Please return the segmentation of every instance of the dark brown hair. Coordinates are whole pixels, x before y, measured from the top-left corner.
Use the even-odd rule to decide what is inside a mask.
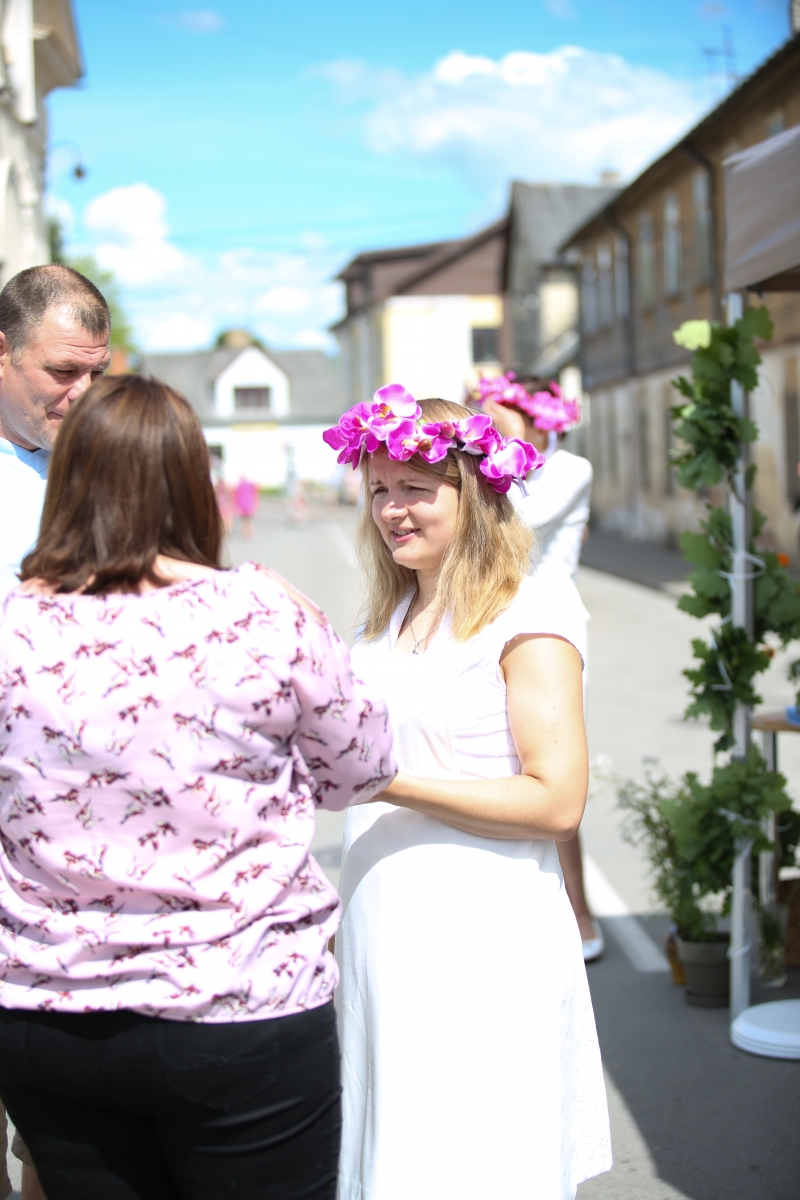
[[[85,591],[91,594],[136,591],[143,579],[158,587],[169,582],[158,576],[153,565],[158,554],[219,569],[223,526],[210,476],[208,451],[197,416],[186,399],[158,380],[135,375],[103,376],[71,407],[64,420],[53,450],[38,542],[22,563],[21,579],[42,578],[59,592]]]
[[[551,386],[553,381],[541,376],[521,374],[515,377],[515,382],[523,386],[528,393],[532,395],[538,392],[546,391],[554,394]]]
[[[91,281],[74,269],[61,264],[49,264],[25,269],[13,276],[0,292],[0,329],[7,339],[12,359],[17,362],[49,308],[63,304],[68,306],[79,326],[94,336],[99,337],[110,332],[111,322],[108,304],[100,291]]]

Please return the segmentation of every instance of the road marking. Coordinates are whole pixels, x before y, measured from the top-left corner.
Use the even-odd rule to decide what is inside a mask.
[[[330,522],[327,526],[332,540],[348,563],[353,569],[357,569],[357,560],[355,548],[350,538],[345,532],[340,525],[334,522]]]
[[[584,877],[587,895],[592,912],[603,921],[604,928],[611,933],[635,969],[641,972],[654,972],[669,971],[669,966],[664,954],[636,917],[631,914],[627,906],[591,857],[584,855]]]

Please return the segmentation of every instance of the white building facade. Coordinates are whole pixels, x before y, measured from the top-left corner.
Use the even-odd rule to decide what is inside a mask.
[[[0,207],[0,287],[23,268],[48,262],[50,258],[46,216],[44,210],[45,164],[48,134],[45,97],[56,88],[73,86],[84,73],[70,0],[0,0]]]
[[[253,343],[195,353],[144,355],[140,370],[169,384],[190,401],[200,417],[206,440],[225,480],[233,485],[243,477],[266,489],[282,489],[293,479],[337,487],[343,473],[334,453],[322,440],[323,431],[335,423],[343,408],[339,378],[339,363],[318,351],[273,352]]]

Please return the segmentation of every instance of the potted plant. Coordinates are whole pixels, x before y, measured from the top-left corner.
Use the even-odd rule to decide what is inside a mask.
[[[694,870],[694,864],[682,848],[675,826],[676,816],[680,827],[686,800],[682,788],[657,768],[656,760],[646,760],[645,783],[640,784],[632,780],[624,781],[618,786],[618,801],[625,813],[624,834],[632,844],[643,846],[650,862],[653,891],[673,921],[664,941],[675,984],[688,985],[687,998],[692,1003],[697,995],[716,997],[715,1003],[726,1004],[728,995],[727,942],[725,935],[719,936],[714,913],[700,906],[704,896]]]
[[[691,771],[676,783],[648,761],[644,785],[628,780],[618,786],[619,803],[626,812],[625,832],[630,842],[643,845],[650,861],[654,891],[674,921],[674,943],[666,945],[676,982],[687,983],[687,1003],[704,1007],[726,1006],[729,994],[728,934],[718,930],[718,917],[726,915],[730,907],[732,866],[737,837],[751,837],[756,851],[771,847],[761,832],[762,816],[786,808],[785,779],[775,771],[769,771],[757,750],[752,746],[747,758],[714,768],[710,784],[705,784]]]

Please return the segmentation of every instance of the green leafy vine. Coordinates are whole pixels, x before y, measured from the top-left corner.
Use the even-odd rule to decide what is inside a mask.
[[[676,424],[675,432],[686,447],[672,457],[678,481],[685,488],[693,490],[714,485],[726,480],[731,486],[742,443],[750,443],[756,440],[758,432],[754,422],[737,417],[730,404],[730,384],[734,380],[751,392],[757,384],[757,367],[761,360],[754,343],[754,337],[771,340],[773,326],[766,307],[747,309],[743,317],[731,327],[705,321],[689,321],[673,335],[677,343],[695,351],[692,362],[692,380],[682,376],[672,382],[689,403],[674,406],[671,411]]]
[[[646,845],[654,876],[654,888],[686,939],[700,941],[714,937],[715,915],[702,905],[705,898],[717,894],[729,905],[732,869],[737,839],[751,839],[755,851],[772,847],[761,831],[761,820],[770,813],[786,814],[791,808],[784,776],[769,770],[755,747],[749,746],[746,756],[714,767],[707,785],[692,771],[676,783],[649,767],[644,785],[629,780],[618,786],[619,802],[627,814],[627,836]],[[755,510],[748,562],[754,581],[754,636],[731,622],[733,553],[731,517],[724,508],[710,506],[699,531],[683,533],[680,547],[693,568],[688,579],[692,591],[680,598],[679,608],[701,619],[715,614],[720,620],[708,639],[693,639],[694,666],[684,672],[691,685],[686,718],[706,716],[717,737],[716,753],[732,747],[736,702],[752,707],[761,702],[754,681],[768,666],[774,650],[765,640],[771,634],[784,647],[800,637],[800,590],[788,573],[786,556],[757,548],[765,516]],[[679,483],[692,491],[721,484],[735,492],[735,476],[742,444],[757,440],[757,425],[736,415],[731,404],[731,384],[737,382],[750,392],[757,386],[760,358],[754,339],[770,340],[773,328],[767,309],[749,308],[731,328],[706,321],[688,321],[674,335],[676,343],[694,351],[690,380],[683,376],[672,382],[686,401],[671,410],[682,448],[671,457]],[[785,844],[793,849],[800,835],[800,823],[793,814],[778,824],[791,833]],[[800,685],[800,659],[790,668],[790,677]],[[748,469],[744,486],[752,488],[756,467]]]
[[[762,701],[754,687],[754,677],[769,666],[773,650],[763,644],[767,634],[773,633],[784,647],[800,637],[800,589],[788,574],[786,557],[772,551],[756,549],[756,541],[767,520],[757,509],[753,515],[753,538],[749,546],[751,570],[754,575],[754,641],[750,642],[744,631],[729,624],[731,607],[732,533],[730,515],[723,509],[709,507],[707,519],[701,523],[700,532],[685,532],[679,541],[685,558],[694,568],[688,578],[693,591],[681,597],[678,607],[699,619],[715,613],[724,621],[714,632],[710,642],[694,639],[692,648],[699,665],[684,672],[691,683],[692,700],[685,714],[690,718],[708,715],[712,729],[721,733],[715,747],[720,752],[731,746],[734,708],[737,700],[752,707]],[[800,661],[791,668],[800,676]]]

